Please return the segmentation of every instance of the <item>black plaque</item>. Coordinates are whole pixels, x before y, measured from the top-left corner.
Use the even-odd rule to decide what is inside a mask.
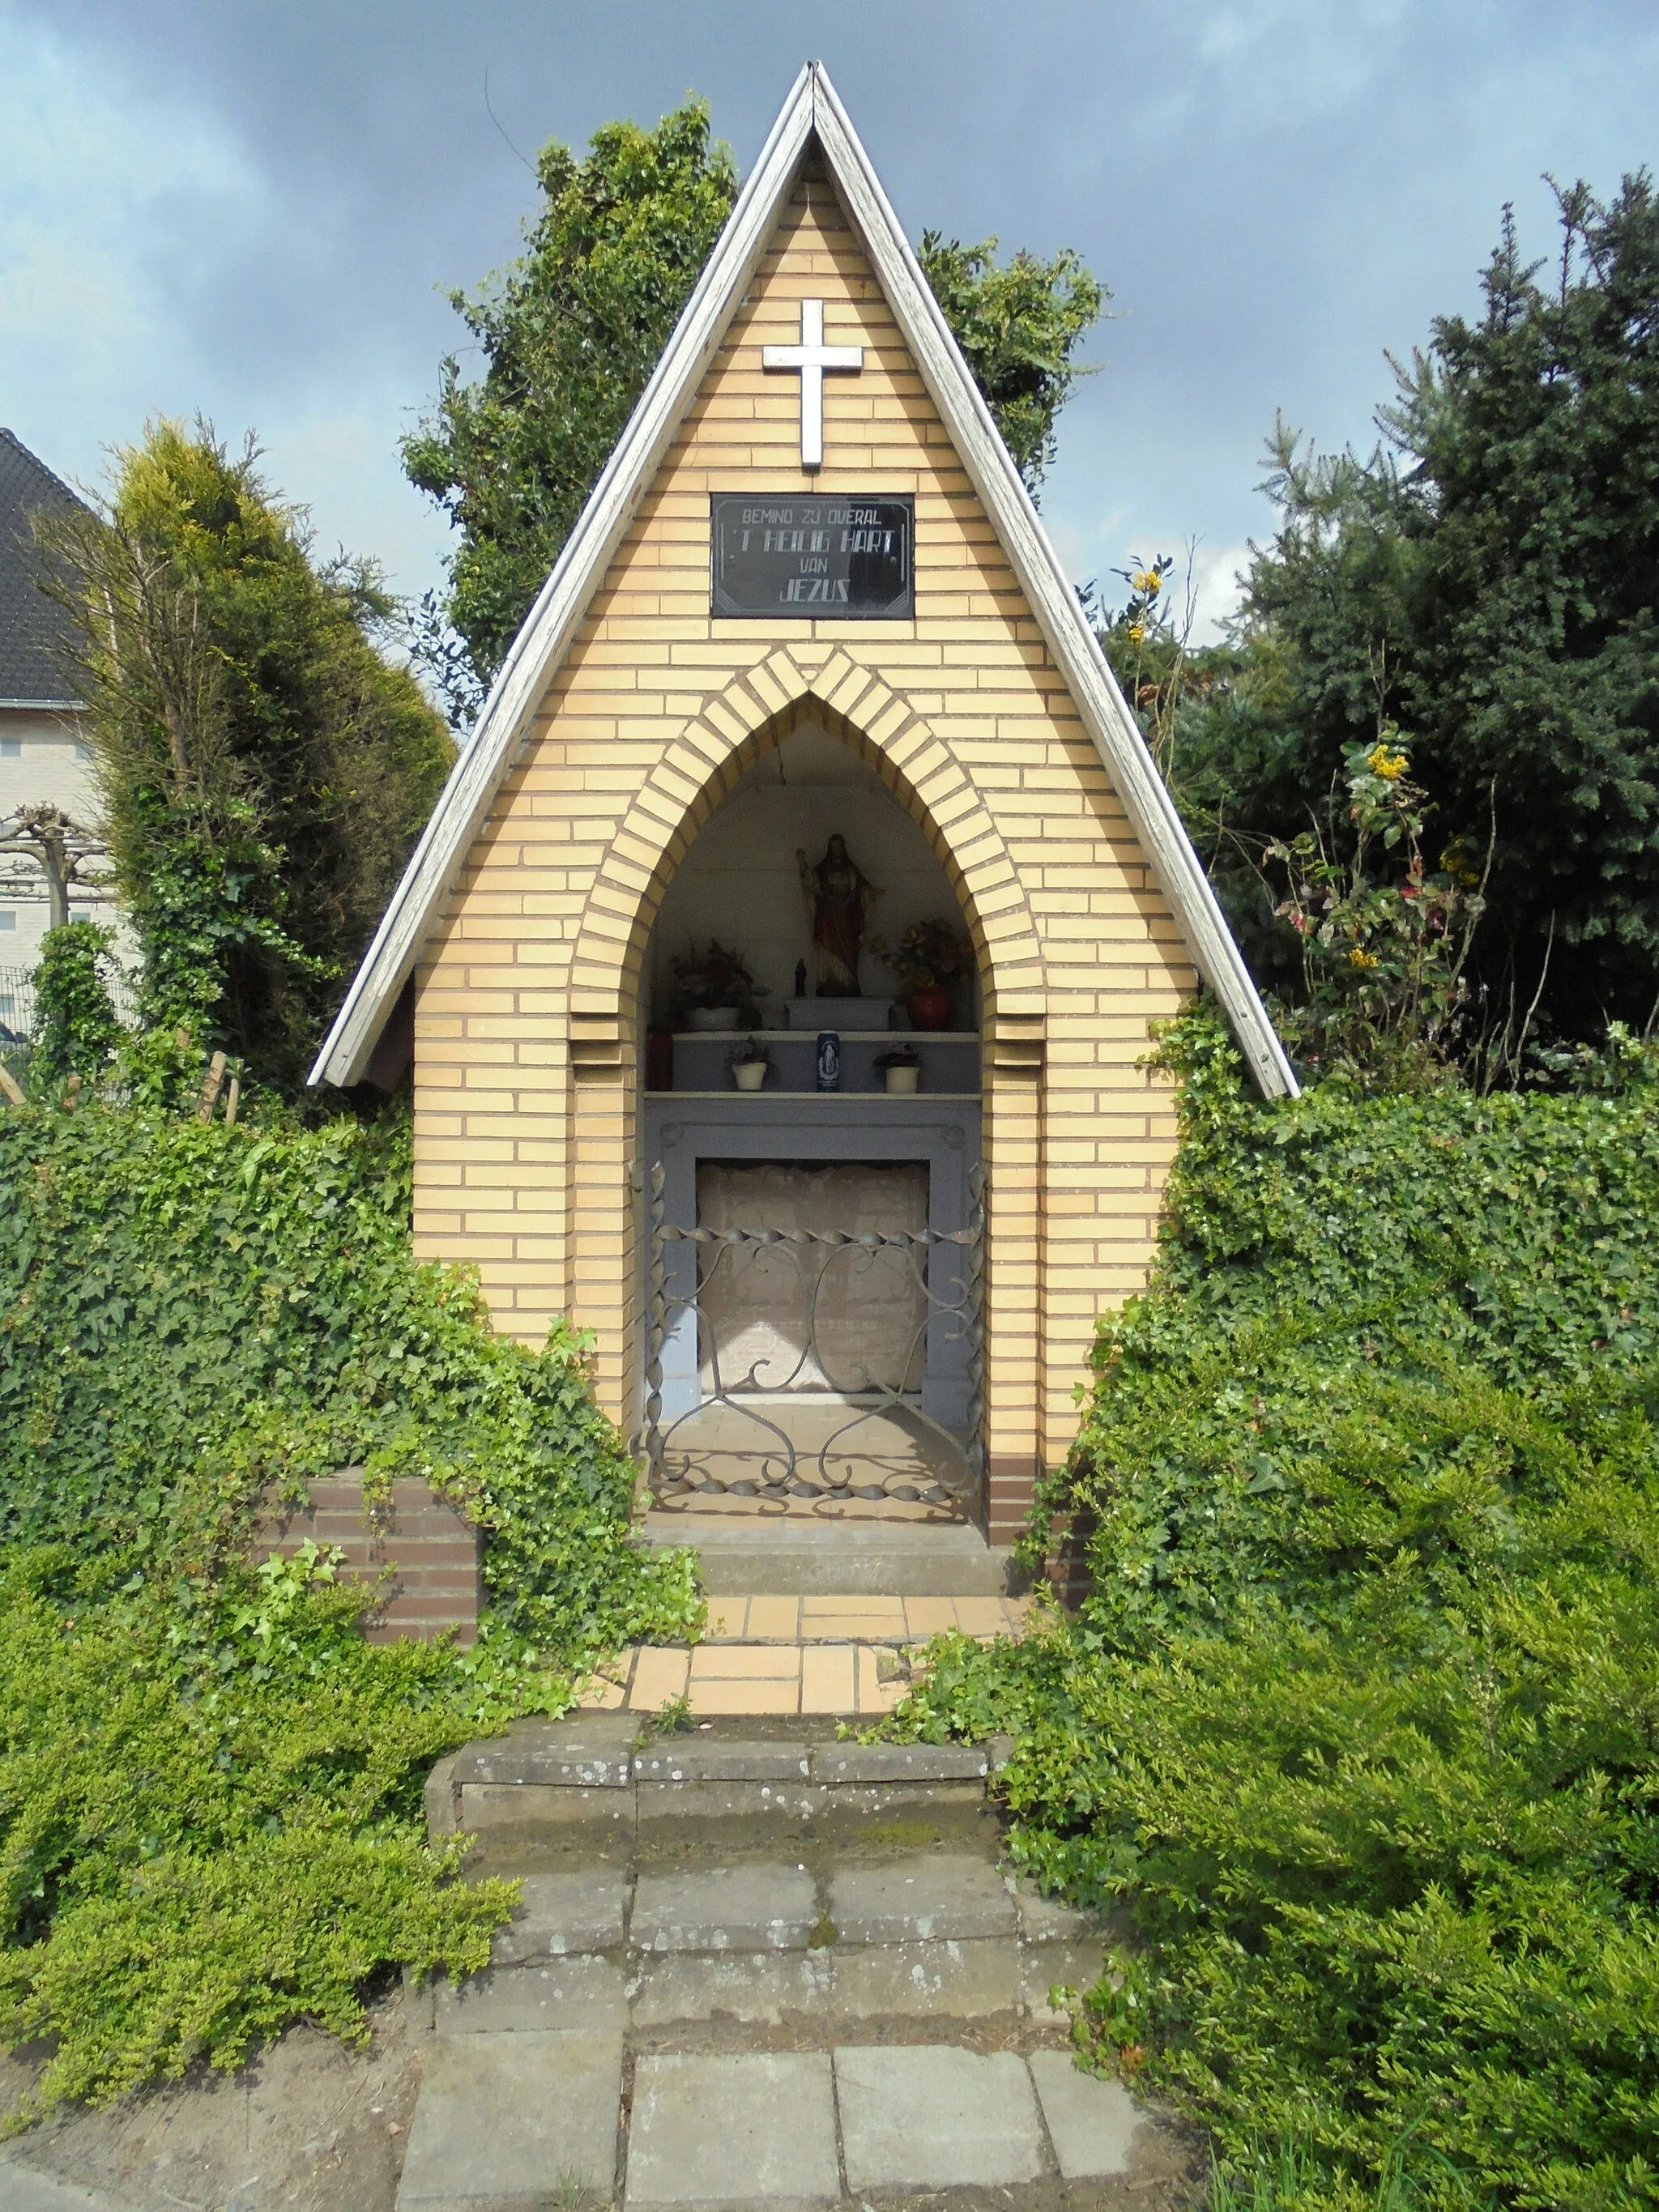
[[[914,498],[899,495],[867,497],[823,495],[787,495],[774,498],[742,494],[711,495],[711,611],[714,616],[744,617],[797,617],[837,620],[914,617]]]

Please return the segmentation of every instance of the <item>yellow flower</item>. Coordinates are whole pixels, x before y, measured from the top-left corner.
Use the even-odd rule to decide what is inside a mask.
[[[1162,578],[1155,570],[1148,569],[1134,574],[1131,579],[1132,587],[1149,599],[1156,598],[1161,588]]]
[[[1379,743],[1367,757],[1367,764],[1374,774],[1384,780],[1391,782],[1398,779],[1408,766],[1408,756],[1402,750],[1392,750],[1384,743]]]
[[[1131,641],[1138,647],[1142,643],[1146,635],[1144,623],[1135,623],[1129,626],[1127,635]]]
[[[1348,957],[1350,964],[1361,970],[1375,969],[1378,963],[1376,957],[1359,948],[1356,947],[1351,951]]]

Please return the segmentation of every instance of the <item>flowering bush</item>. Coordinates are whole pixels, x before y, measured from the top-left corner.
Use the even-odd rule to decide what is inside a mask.
[[[1085,611],[1139,724],[1161,775],[1174,788],[1176,782],[1176,724],[1188,692],[1202,687],[1189,645],[1194,609],[1189,562],[1184,604],[1178,609],[1170,580],[1176,561],[1165,553],[1150,560],[1135,557],[1127,568],[1111,571],[1127,585],[1130,597],[1121,607],[1111,607],[1094,582],[1085,587],[1080,595]]]
[[[1349,748],[1346,762],[1347,805],[1295,838],[1271,840],[1264,851],[1267,869],[1282,871],[1287,887],[1273,909],[1300,939],[1304,993],[1300,1004],[1277,1009],[1287,1044],[1310,1068],[1346,1074],[1385,1088],[1417,1088],[1446,1076],[1468,996],[1464,973],[1476,923],[1485,909],[1483,876],[1461,848],[1449,848],[1436,872],[1427,866],[1421,840],[1429,808],[1425,792],[1409,777],[1410,758],[1392,724],[1384,722],[1373,743]]]

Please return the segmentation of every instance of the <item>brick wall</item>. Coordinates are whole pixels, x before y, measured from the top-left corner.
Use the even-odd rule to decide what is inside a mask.
[[[404,1480],[392,1484],[390,1505],[370,1516],[364,1508],[361,1470],[345,1469],[332,1479],[309,1485],[309,1510],[261,1521],[256,1541],[257,1557],[294,1554],[308,1537],[320,1547],[337,1547],[345,1554],[341,1579],[376,1581],[390,1569],[385,1594],[365,1629],[371,1641],[427,1638],[453,1628],[464,1645],[476,1641],[480,1601],[480,1544],[477,1534],[422,1480]]]
[[[416,975],[415,1232],[422,1255],[474,1264],[498,1326],[534,1342],[556,1313],[595,1333],[600,1401],[627,1428],[638,1421],[640,989],[653,918],[678,862],[735,782],[805,720],[856,749],[927,835],[959,898],[979,958],[986,1026],[984,1125],[988,1188],[987,1393],[992,1531],[1004,1540],[1020,1522],[1037,1470],[1064,1460],[1097,1312],[1144,1285],[1175,1137],[1168,1090],[1139,1066],[1151,1020],[1176,1012],[1195,981],[1180,932],[831,186],[810,173],[800,179],[766,256],[544,701],[532,738],[499,792]],[[709,615],[708,494],[712,492],[913,493],[916,504],[916,613],[912,622],[714,621]],[[826,381],[826,466],[811,479],[799,469],[799,380],[763,372],[762,344],[797,341],[802,297],[823,298],[831,342],[863,344],[864,372]]]

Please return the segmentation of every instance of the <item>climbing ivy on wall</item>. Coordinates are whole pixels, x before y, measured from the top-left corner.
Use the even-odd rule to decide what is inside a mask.
[[[402,1121],[368,1127],[344,1119],[308,1132],[271,1113],[234,1127],[93,1103],[75,1112],[9,1109],[0,1120],[0,1539],[98,1547],[164,1545],[179,1516],[244,1514],[259,1490],[362,1463],[374,1483],[422,1474],[460,1505],[486,1534],[485,1579],[496,1623],[562,1664],[693,1617],[691,1585],[682,1559],[653,1558],[629,1540],[633,1470],[617,1433],[592,1402],[581,1346],[561,1327],[538,1349],[493,1334],[475,1283],[465,1273],[416,1265],[409,1252],[410,1134]]]

